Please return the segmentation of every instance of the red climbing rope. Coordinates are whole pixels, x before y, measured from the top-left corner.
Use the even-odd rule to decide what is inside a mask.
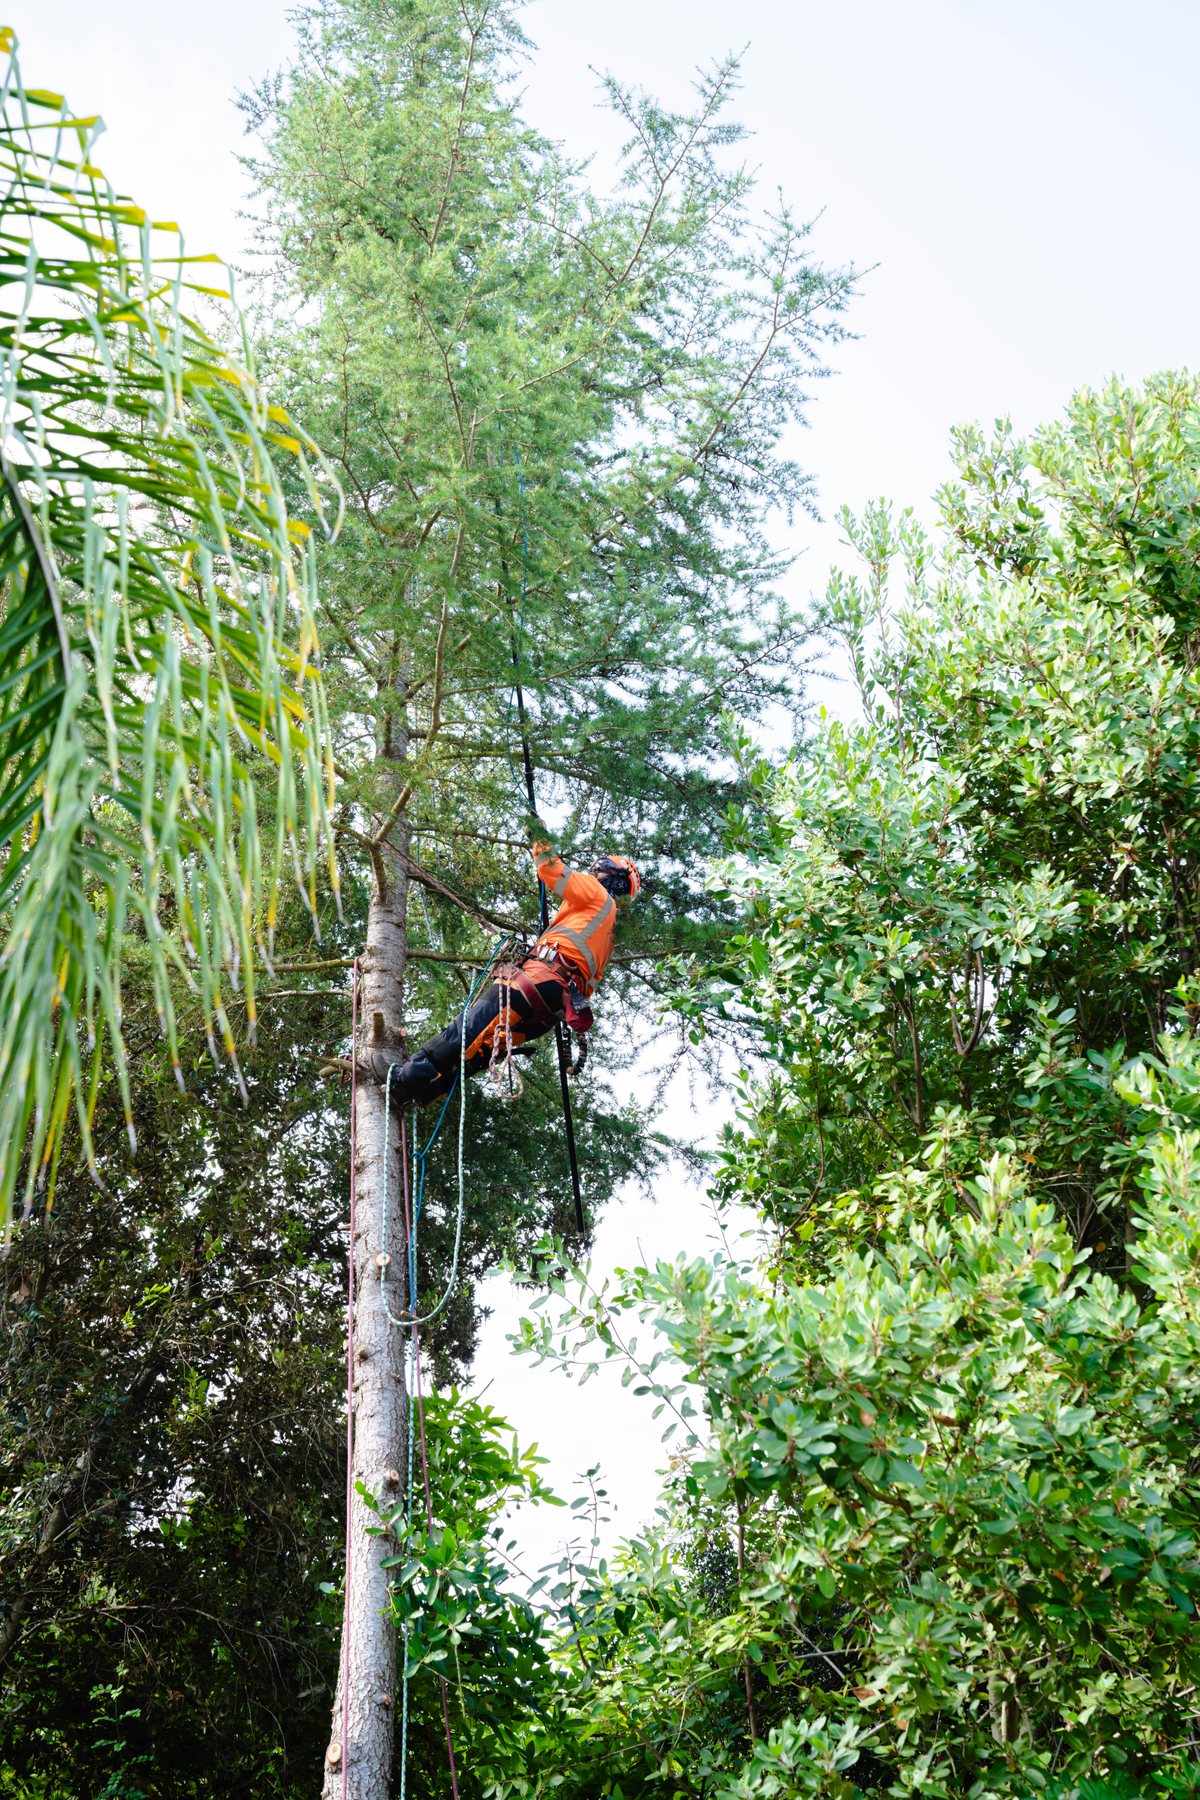
[[[347,1323],[347,1452],[345,1590],[343,1631],[343,1703],[341,1728],[342,1800],[347,1800],[348,1766],[348,1690],[349,1682],[351,1526],[353,1490],[353,1343],[356,1207],[356,1098],[358,958],[353,963],[352,994],[352,1016],[349,1231]]]

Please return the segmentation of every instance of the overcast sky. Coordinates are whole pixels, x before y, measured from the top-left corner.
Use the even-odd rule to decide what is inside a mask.
[[[603,171],[620,134],[597,102],[596,70],[609,70],[675,104],[685,104],[694,65],[745,47],[738,114],[754,131],[747,153],[760,172],[765,202],[779,189],[802,217],[823,212],[814,243],[823,260],[874,268],[850,321],[861,337],[837,353],[838,378],[821,385],[800,449],[818,477],[825,511],[881,493],[921,506],[943,478],[949,425],[1010,412],[1021,426],[1054,416],[1075,385],[1191,363],[1200,278],[1195,71],[1200,61],[1200,6],[1183,0],[1002,0],[743,0],[737,7],[711,0],[532,0],[522,16],[537,49],[524,81],[530,120]],[[64,91],[78,111],[100,110],[109,126],[97,158],[114,179],[156,215],[180,220],[192,247],[237,256],[242,244],[241,124],[231,96],[288,58],[287,7],[278,0],[207,0],[201,8],[139,0],[12,0],[27,82]],[[793,535],[803,586],[821,586],[836,538],[801,526]]]
[[[1020,429],[1055,416],[1075,386],[1194,363],[1199,266],[1196,71],[1200,63],[1200,7],[1192,0],[905,0],[743,0],[737,7],[711,0],[531,0],[523,22],[537,49],[524,81],[529,121],[605,172],[620,135],[597,103],[596,68],[685,105],[693,67],[745,46],[738,114],[755,132],[746,154],[759,169],[766,203],[778,188],[800,217],[822,215],[813,242],[822,260],[874,268],[849,321],[860,337],[837,352],[837,377],[820,385],[799,451],[817,477],[824,512],[881,494],[922,509],[947,472],[946,437],[953,423],[1010,413]],[[288,59],[287,8],[277,0],[213,0],[191,7],[139,0],[14,0],[5,16],[17,29],[26,83],[64,92],[77,112],[101,111],[108,126],[95,160],[156,217],[178,219],[192,248],[237,257],[243,245],[240,119],[231,96]],[[561,1488],[589,1460],[605,1462],[626,1531],[651,1504],[657,1433],[633,1399],[609,1384],[585,1390],[586,1407],[549,1377],[533,1378],[500,1357],[509,1304],[503,1296],[484,1348],[494,1385],[488,1396],[549,1449]],[[651,1213],[619,1208],[600,1236],[600,1260],[702,1248],[707,1227],[695,1194],[671,1184]],[[781,539],[802,554],[794,578],[800,592],[823,587],[837,532],[801,521]],[[700,1131],[681,1107],[673,1127]]]

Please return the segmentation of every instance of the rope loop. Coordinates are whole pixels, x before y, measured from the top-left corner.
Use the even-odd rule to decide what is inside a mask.
[[[414,1179],[414,1208],[408,1243],[408,1315],[398,1318],[389,1307],[386,1289],[388,1262],[382,1264],[380,1278],[385,1313],[391,1325],[409,1331],[438,1319],[449,1303],[457,1286],[465,1203],[464,1150],[466,1098],[466,1013],[502,954],[518,941],[510,933],[498,941],[464,1005],[460,1033],[460,1066],[433,1131],[423,1148],[418,1151],[414,1135],[413,1169]],[[415,1314],[417,1228],[423,1203],[427,1156],[437,1139],[456,1088],[459,1093],[457,1148],[457,1172],[458,1200],[452,1265],[448,1283],[438,1304],[422,1317]],[[390,1086],[395,1064],[389,1066],[385,1089],[385,1128],[383,1200],[381,1234],[384,1246],[388,1240],[387,1226],[390,1149]]]
[[[488,1079],[493,1093],[499,1100],[512,1101],[522,1096],[524,1089],[523,1079],[516,1062],[513,1026],[513,1011],[512,992],[515,969],[511,963],[502,968],[499,975],[500,1005],[493,1036],[492,1052],[488,1070]]]

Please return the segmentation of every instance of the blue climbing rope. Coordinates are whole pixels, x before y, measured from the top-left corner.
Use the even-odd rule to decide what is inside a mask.
[[[448,1304],[456,1287],[465,1207],[464,1136],[466,1106],[466,1014],[503,952],[518,941],[511,934],[499,939],[463,1007],[460,1029],[460,1066],[432,1131],[422,1150],[417,1151],[414,1133],[413,1166],[413,1214],[407,1233],[408,1318],[398,1318],[389,1308],[386,1294],[387,1254],[381,1265],[380,1276],[384,1310],[390,1324],[411,1331],[406,1487],[406,1544],[411,1541],[413,1518],[414,1417],[419,1328],[436,1319]],[[447,1286],[438,1304],[426,1315],[419,1317],[415,1314],[417,1228],[423,1200],[427,1157],[440,1133],[455,1090],[460,1094],[457,1146],[458,1200],[452,1265]],[[408,1697],[408,1654],[406,1629],[402,1651],[404,1662],[401,1680],[400,1800],[405,1800],[407,1764]],[[385,1127],[382,1241],[386,1246],[390,1151],[390,1084],[395,1064],[388,1069],[385,1091]],[[418,1162],[420,1166],[419,1185],[416,1179]]]

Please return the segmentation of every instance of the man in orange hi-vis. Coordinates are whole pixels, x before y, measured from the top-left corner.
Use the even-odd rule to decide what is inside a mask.
[[[628,857],[613,855],[601,857],[588,872],[568,872],[546,839],[540,820],[531,823],[533,860],[550,898],[561,903],[532,950],[518,965],[499,968],[491,986],[399,1068],[394,1054],[376,1050],[370,1057],[370,1071],[381,1084],[387,1081],[389,1064],[393,1069],[389,1091],[392,1104],[399,1108],[410,1102],[424,1105],[443,1097],[453,1085],[461,1066],[462,1034],[466,1032],[466,1075],[476,1074],[491,1063],[497,1028],[514,1048],[545,1035],[559,1022],[582,1034],[594,1022],[587,1001],[599,983],[612,951],[618,906],[635,898],[641,886],[638,871]]]

